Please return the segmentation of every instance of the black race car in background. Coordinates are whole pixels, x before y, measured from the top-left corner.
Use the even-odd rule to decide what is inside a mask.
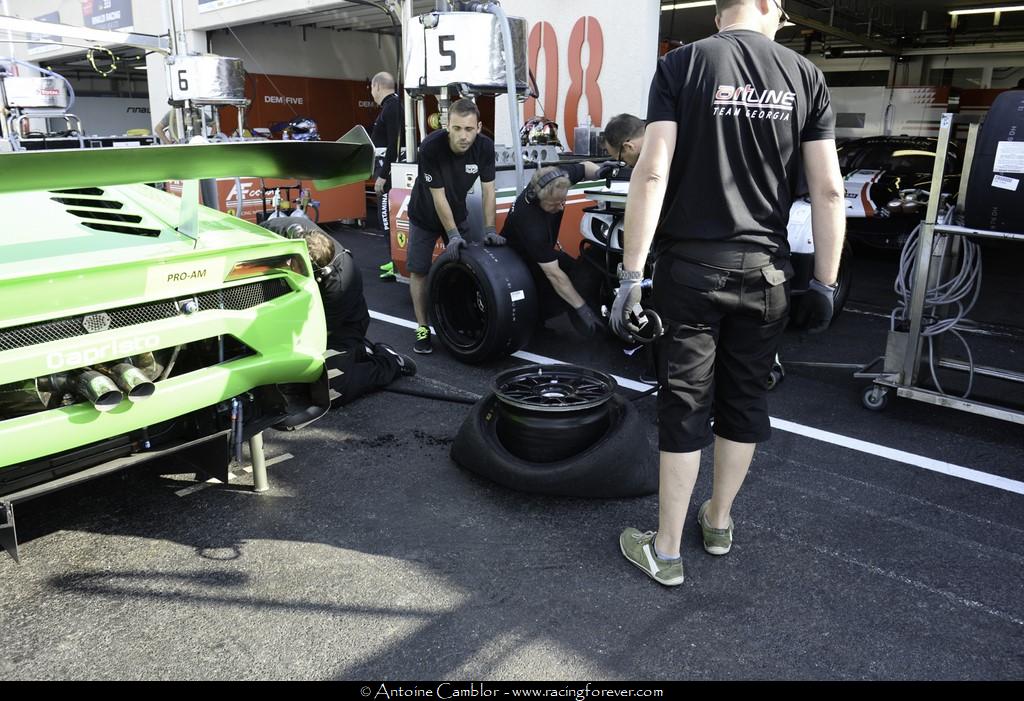
[[[884,248],[902,248],[907,237],[924,217],[926,211],[937,142],[935,137],[879,136],[850,140],[838,146],[840,168],[844,177],[848,236],[856,242]],[[960,148],[954,143],[950,143],[942,192],[951,197],[957,193],[962,168]]]

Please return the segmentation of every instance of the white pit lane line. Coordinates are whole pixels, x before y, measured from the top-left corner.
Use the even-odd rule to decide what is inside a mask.
[[[771,416],[771,425],[775,429],[901,463],[1014,493],[1024,495],[1024,482],[1013,480],[973,469],[826,431]],[[414,330],[419,325],[415,322],[370,310],[370,315],[373,319]],[[512,356],[531,362],[542,364],[560,364],[564,361],[521,351]],[[651,386],[626,378],[613,375],[620,386],[640,392],[649,390]]]

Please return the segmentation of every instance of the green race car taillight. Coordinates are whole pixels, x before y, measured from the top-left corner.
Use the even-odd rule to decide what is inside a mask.
[[[243,261],[235,264],[226,276],[225,281],[231,281],[285,271],[290,271],[308,277],[310,273],[306,261],[299,255],[293,254],[291,255],[279,256]]]

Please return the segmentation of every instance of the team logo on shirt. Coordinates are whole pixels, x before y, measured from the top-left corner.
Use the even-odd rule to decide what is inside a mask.
[[[425,173],[424,176],[425,181],[428,183],[432,182],[433,178],[432,177],[429,173]]]
[[[722,85],[718,87],[713,100],[713,115],[718,116],[745,116],[752,119],[762,119],[784,121],[790,121],[797,97],[794,92],[779,90],[767,90],[759,91],[749,84],[741,86]]]
[[[474,164],[467,164],[465,167],[465,172],[468,174],[474,174],[472,175],[478,174],[478,165]]]

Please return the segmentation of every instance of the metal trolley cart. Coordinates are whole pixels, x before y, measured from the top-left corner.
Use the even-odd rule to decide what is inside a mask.
[[[895,326],[889,333],[885,355],[872,364],[883,363],[882,373],[859,372],[855,377],[872,378],[873,382],[862,394],[863,405],[872,410],[883,410],[887,404],[889,393],[894,389],[897,396],[1017,423],[1024,424],[1024,411],[969,398],[973,376],[978,375],[1014,383],[1024,383],[1024,374],[997,368],[981,366],[942,356],[937,330],[955,330],[956,321],[940,316],[946,312],[953,313],[939,296],[933,294],[949,283],[950,275],[965,253],[965,239],[995,239],[1024,241],[1024,234],[960,226],[951,223],[954,214],[962,212],[978,139],[978,124],[972,124],[969,131],[964,172],[956,208],[948,208],[946,217],[939,217],[942,183],[948,146],[954,127],[954,115],[947,113],[942,116],[926,217],[920,228],[914,272],[909,275],[909,303],[903,313],[904,323],[899,329]],[[957,396],[941,390],[934,367],[969,373],[968,392],[963,396]],[[930,364],[934,388],[922,386],[921,375],[926,363]]]
[[[23,141],[33,142],[51,135],[48,128],[50,119],[63,119],[65,128],[64,134],[71,136],[74,140],[73,146],[84,148],[85,144],[81,134],[81,123],[77,116],[67,111],[70,103],[68,90],[59,78],[50,76],[36,77],[20,77],[0,72],[0,138],[10,143],[9,148],[16,150],[25,148]],[[34,136],[31,126],[33,120],[42,121],[47,125],[46,131]]]

